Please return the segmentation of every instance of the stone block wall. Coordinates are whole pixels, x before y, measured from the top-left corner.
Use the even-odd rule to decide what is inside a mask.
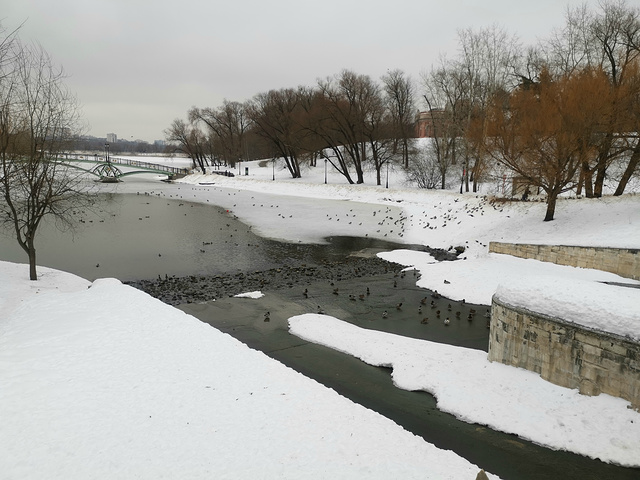
[[[633,408],[640,410],[640,344],[613,334],[594,330],[504,303],[494,296],[492,303],[488,359],[539,373],[543,379],[564,387],[579,389],[581,394],[596,395],[604,393],[630,401]]]
[[[600,247],[563,246],[549,245],[519,244],[496,242],[490,242],[489,251],[495,253],[506,254],[522,258],[527,258],[564,265],[586,268],[597,269],[617,274],[623,277],[640,280],[640,249],[627,249]]]

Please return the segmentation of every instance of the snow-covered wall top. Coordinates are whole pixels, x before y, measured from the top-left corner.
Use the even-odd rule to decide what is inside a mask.
[[[517,284],[499,285],[494,296],[500,302],[557,318],[593,329],[628,337],[635,341],[640,341],[640,312],[637,307],[640,303],[640,289],[579,280],[569,282],[549,278],[544,282],[526,278]]]

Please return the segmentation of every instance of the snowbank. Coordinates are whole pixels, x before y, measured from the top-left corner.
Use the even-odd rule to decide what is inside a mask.
[[[537,296],[537,292],[563,292],[568,298],[574,294],[584,299],[582,289],[586,284],[590,284],[591,305],[600,303],[600,309],[606,309],[610,314],[631,315],[637,317],[640,313],[640,302],[626,301],[618,302],[617,298],[632,298],[634,293],[627,288],[606,286],[601,282],[618,282],[636,285],[640,285],[638,281],[632,280],[604,271],[567,266],[491,253],[471,259],[448,262],[434,262],[430,255],[424,253],[401,250],[378,253],[378,257],[416,269],[422,274],[416,285],[437,291],[448,298],[486,305],[490,305],[492,297],[500,284],[518,290],[522,299],[529,305],[544,303],[544,297]],[[600,290],[611,293],[606,298]],[[527,291],[533,288],[527,299]],[[551,308],[559,308],[558,302]],[[562,296],[556,295],[560,303]],[[599,297],[606,301],[598,302]],[[582,301],[576,299],[575,303]]]
[[[380,415],[354,403],[196,319],[114,279],[97,280],[92,284],[64,273],[41,269],[41,280],[36,283],[25,280],[26,267],[0,262],[0,304],[4,307],[0,327],[0,452],[0,470],[3,478],[192,478],[411,478],[474,479],[480,469],[451,452],[439,450]]]
[[[239,298],[243,298],[258,299],[264,296],[264,294],[260,291],[254,291],[252,292],[248,292],[235,295],[234,297]]]
[[[306,168],[301,179],[292,179],[283,169],[276,169],[276,181],[272,180],[271,164],[260,167],[260,162],[245,162],[241,168],[249,167],[250,176],[225,177],[213,174],[193,174],[178,181],[194,188],[192,200],[206,202],[207,194],[204,188],[199,192],[197,188],[200,183],[214,183],[216,188],[237,189],[257,195],[276,193],[280,196],[313,198],[319,200],[345,200],[401,209],[401,214],[392,214],[395,222],[402,218],[403,229],[365,228],[360,229],[360,234],[409,244],[416,243],[441,248],[462,245],[467,247],[466,256],[470,258],[487,252],[488,241],[636,248],[640,248],[640,195],[610,196],[592,199],[559,198],[557,206],[555,220],[551,222],[543,222],[546,205],[540,202],[493,202],[487,192],[460,194],[454,191],[427,190],[408,187],[402,170],[390,171],[390,189],[376,185],[372,173],[368,172],[363,185],[349,185],[342,176],[329,169],[328,184],[324,184],[324,165]],[[313,230],[321,239],[328,234],[324,216],[311,213],[304,229],[307,235]],[[251,213],[251,205],[233,200],[233,212],[242,218]],[[251,216],[251,224],[268,232],[272,220],[268,215],[261,219]],[[297,241],[296,231],[292,230],[287,240]],[[279,221],[278,226],[286,228],[286,223]],[[299,217],[294,217],[294,222],[299,223]]]
[[[508,304],[518,306],[534,312],[554,317],[593,329],[610,332],[640,342],[640,289],[584,281],[575,279],[569,282],[560,277],[542,278],[526,278],[510,284],[499,285],[496,292],[496,298]]]
[[[293,317],[289,320],[290,331],[299,337],[354,356],[371,365],[393,368],[393,381],[398,387],[408,390],[425,390],[437,397],[438,409],[448,412],[465,421],[489,426],[494,429],[514,434],[553,449],[566,450],[609,462],[632,467],[640,467],[640,413],[628,408],[629,402],[606,395],[591,397],[580,395],[577,390],[571,390],[551,384],[532,372],[488,361],[485,352],[399,336],[383,332],[367,330],[325,315],[308,314]]]

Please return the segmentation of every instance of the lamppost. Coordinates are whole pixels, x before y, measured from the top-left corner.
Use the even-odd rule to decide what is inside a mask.
[[[325,167],[325,176],[324,183],[327,184],[327,160],[325,157],[324,161]]]
[[[109,151],[109,143],[105,143],[105,157],[107,164],[110,164]]]
[[[275,181],[275,164],[276,160],[275,156],[272,160],[272,181]]]
[[[388,190],[389,186],[389,165],[388,160],[384,163],[386,163],[386,187]]]

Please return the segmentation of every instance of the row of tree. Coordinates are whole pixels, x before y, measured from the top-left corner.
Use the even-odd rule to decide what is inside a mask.
[[[613,163],[623,166],[614,194],[621,195],[638,169],[640,155],[640,9],[628,6],[624,1],[611,1],[600,5],[596,12],[584,6],[568,10],[565,26],[535,47],[521,49],[516,38],[495,27],[477,32],[467,30],[460,32],[460,54],[452,60],[445,58],[424,77],[426,103],[430,106],[436,134],[429,160],[444,173],[453,164],[463,164],[461,191],[471,180],[473,190],[491,165],[498,164],[505,166],[530,186],[545,192],[548,205],[545,220],[553,219],[556,199],[562,192],[573,190],[588,197],[600,197]]]
[[[132,140],[119,138],[115,141],[109,142],[109,150],[113,155],[134,154],[161,154],[170,153],[171,149],[167,147],[166,143],[158,141],[151,143],[140,139]],[[82,135],[84,136],[78,136],[74,143],[74,147],[76,151],[87,152],[104,152],[107,141],[106,137],[97,137]]]
[[[395,70],[382,77],[382,83],[375,82],[371,77],[344,70],[338,75],[319,81],[316,87],[285,88],[258,94],[252,99],[244,103],[225,101],[217,108],[192,108],[188,113],[188,121],[176,119],[166,131],[167,140],[173,142],[194,161],[194,166],[204,170],[207,165],[233,165],[243,159],[264,158],[282,158],[292,178],[301,178],[301,164],[304,160],[315,166],[318,159],[325,159],[351,183],[364,183],[364,170],[370,165],[375,168],[379,185],[383,166],[396,157],[405,166],[409,166],[409,139],[413,137],[415,112],[414,86],[410,78],[401,71]]]
[[[301,177],[300,164],[306,160],[313,166],[319,157],[325,159],[351,183],[363,183],[365,166],[374,167],[380,185],[382,168],[393,160],[405,167],[410,177],[421,186],[445,188],[447,174],[454,164],[461,169],[460,191],[475,191],[495,164],[505,166],[532,188],[546,192],[549,206],[545,220],[552,220],[557,196],[571,188],[588,197],[600,197],[612,163],[627,162],[614,194],[622,194],[640,162],[640,10],[621,0],[603,2],[595,12],[584,6],[567,10],[565,26],[534,47],[523,48],[516,37],[495,26],[476,31],[469,29],[459,31],[459,52],[452,58],[444,56],[423,76],[421,97],[429,113],[434,136],[426,154],[410,156],[410,141],[415,131],[417,92],[412,80],[400,70],[390,72],[379,81],[347,70],[319,82],[312,88],[283,89],[260,93],[244,103],[226,101],[218,108],[191,108],[187,121],[176,119],[165,134],[202,169],[211,164],[233,165],[244,159],[281,157],[293,178]]]

